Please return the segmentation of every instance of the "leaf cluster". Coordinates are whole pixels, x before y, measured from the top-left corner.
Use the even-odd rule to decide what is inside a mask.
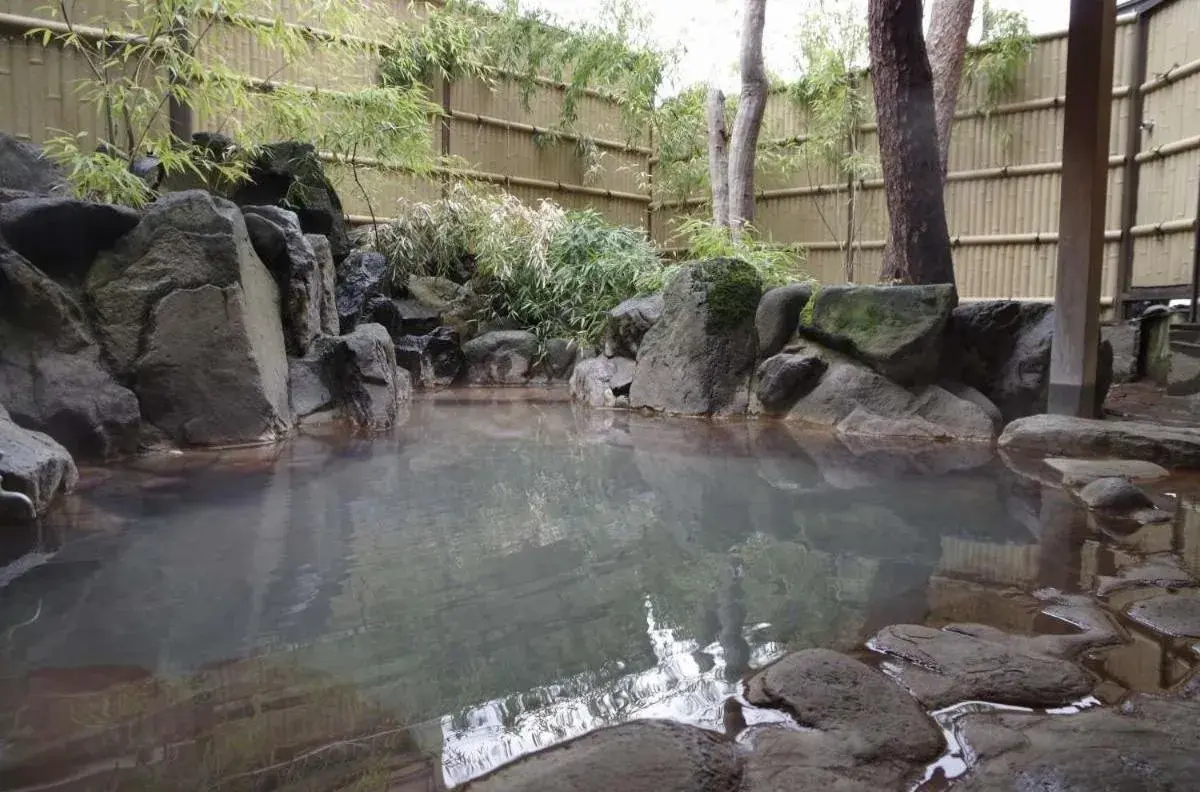
[[[151,157],[162,176],[194,176],[203,184],[244,181],[258,144],[286,136],[338,153],[358,152],[419,170],[432,164],[427,118],[433,107],[423,93],[394,87],[370,88],[355,92],[317,91],[274,82],[274,76],[295,64],[319,56],[325,69],[349,69],[374,52],[372,40],[386,16],[373,0],[315,0],[284,9],[254,0],[116,0],[102,36],[85,35],[75,22],[74,4],[63,1],[42,10],[43,15],[64,24],[67,32],[42,28],[28,34],[48,46],[53,42],[81,57],[89,74],[76,85],[80,97],[97,108],[103,119],[99,141],[61,131],[47,143],[47,152],[65,168],[77,194],[137,206],[153,199],[153,183],[132,174],[135,164]],[[165,116],[172,101],[188,106],[202,118],[223,120],[217,131],[234,141],[229,157],[211,157],[206,150],[172,136]],[[261,54],[283,65],[265,80],[252,80],[238,70],[233,42],[238,37],[251,39]]]
[[[402,202],[397,220],[380,228],[366,244],[389,258],[394,283],[405,283],[411,275],[435,275],[470,284],[472,292],[480,299],[481,321],[506,320],[529,329],[544,340],[561,336],[592,345],[600,339],[609,311],[624,299],[662,288],[663,267],[653,247],[638,230],[610,225],[595,211],[567,212],[549,200],[530,207],[510,194],[479,189],[466,184],[456,184],[442,200],[430,203]]]
[[[985,0],[981,10],[982,32],[980,43],[968,50],[964,71],[964,85],[971,87],[979,86],[982,92],[982,109],[989,112],[1002,102],[1012,97],[1018,88],[1021,73],[1032,55],[1035,43],[1026,16],[1018,11],[996,8]]]

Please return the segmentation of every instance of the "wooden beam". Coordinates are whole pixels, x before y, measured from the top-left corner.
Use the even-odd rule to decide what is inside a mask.
[[[1100,414],[1096,388],[1100,327],[1100,298],[1103,258],[1116,21],[1116,0],[1071,0],[1063,145],[1064,156],[1059,231],[1059,248],[1055,295],[1055,333],[1052,346],[1048,408],[1050,413],[1092,418]]]

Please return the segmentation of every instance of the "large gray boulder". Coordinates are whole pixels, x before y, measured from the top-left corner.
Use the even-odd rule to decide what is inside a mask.
[[[778,354],[765,360],[758,368],[755,378],[755,394],[758,402],[766,412],[784,412],[814,389],[828,368],[828,363],[818,355],[788,354]]]
[[[0,236],[28,261],[55,280],[80,286],[98,253],[108,249],[138,224],[140,217],[137,211],[126,207],[92,203],[67,197],[33,197],[6,202],[0,205]]]
[[[139,402],[133,392],[119,384],[102,364],[100,349],[76,300],[60,285],[0,242],[0,400],[7,404],[14,420],[23,426],[46,433],[74,453],[90,458],[107,459],[138,450],[141,422]]]
[[[327,238],[318,234],[306,234],[305,237],[314,253],[321,276],[321,330],[323,335],[337,335],[340,330],[340,322],[337,305],[336,282],[337,270],[332,258],[331,247]]]
[[[429,334],[418,336],[404,336],[395,339],[395,353],[398,366],[408,371],[414,386],[427,389],[448,387],[454,383],[464,365],[464,357],[457,332],[451,327],[439,327]]]
[[[892,381],[905,386],[930,384],[937,381],[945,328],[957,301],[957,292],[951,284],[921,286],[833,286],[821,288],[813,298],[811,319],[799,327],[800,334],[861,361]]]
[[[937,385],[905,388],[859,362],[810,342],[765,361],[760,368],[760,379],[750,407],[750,413],[778,415],[790,421],[832,428],[842,435],[992,442],[997,428],[989,411],[975,401],[958,396]]]
[[[201,446],[276,440],[289,430],[288,373],[278,289],[271,274],[254,251],[241,211],[234,204],[198,190],[169,194],[149,207],[139,226],[95,262],[87,281],[87,292],[104,348],[119,375],[129,378],[141,402],[144,417],[178,443]]]
[[[25,498],[0,495],[0,524],[27,522],[45,513],[57,496],[72,491],[79,480],[75,464],[66,449],[45,434],[24,429],[9,419],[0,407],[0,483],[6,493],[18,493]]]
[[[664,299],[662,293],[628,299],[622,302],[610,312],[603,341],[604,352],[607,357],[621,357],[636,358],[642,340],[651,327],[661,318],[664,307]]]
[[[467,385],[478,386],[510,386],[527,384],[534,375],[538,352],[537,338],[530,332],[518,330],[503,330],[485,333],[464,344],[462,350],[465,360],[465,377]]]
[[[242,207],[247,227],[255,251],[274,277],[280,296],[285,343],[289,356],[301,357],[306,354],[313,341],[323,330],[324,273],[316,253],[302,229],[295,213],[273,206]]]
[[[65,193],[67,189],[66,181],[59,167],[45,156],[39,147],[6,133],[0,132],[0,189],[22,190],[41,195],[48,195]]]
[[[291,403],[295,418],[303,424],[320,417],[341,419],[357,429],[382,432],[396,425],[401,406],[411,401],[412,381],[408,373],[397,366],[390,336],[381,325],[365,323],[344,336],[317,338],[308,357],[290,360]]]
[[[959,380],[983,393],[999,408],[1006,422],[1043,412],[1047,408],[1050,357],[1054,328],[1054,307],[1048,304],[1005,300],[977,302],[961,305],[954,310],[948,330],[943,372],[949,378]],[[1113,350],[1111,343],[1097,339],[1100,349],[1097,400],[1102,404],[1112,380]]]
[[[240,183],[230,196],[235,203],[244,206],[276,205],[296,212],[305,233],[323,235],[329,239],[334,262],[339,262],[351,252],[349,229],[340,199],[332,183],[326,175],[319,153],[311,144],[292,141],[284,141],[263,146],[257,151],[246,181]]]
[[[580,362],[575,367],[569,382],[569,391],[573,401],[595,408],[599,408],[613,405],[619,396],[627,396],[636,370],[636,362],[632,359],[620,357],[593,357]]]
[[[341,333],[351,332],[359,321],[369,301],[378,295],[386,295],[389,291],[391,275],[387,259],[381,253],[356,251],[347,256],[338,266],[336,276],[336,304]]]
[[[1175,427],[1146,422],[1085,419],[1053,415],[1035,415],[1009,423],[999,438],[1000,447],[1008,450],[1037,452],[1055,456],[1086,457],[1113,457],[1145,460],[1170,468],[1176,467],[1191,468],[1200,467],[1200,429],[1189,427]]]
[[[534,792],[540,790],[569,790],[577,792],[735,792],[739,787],[741,768],[733,742],[716,733],[668,721],[640,720],[596,731],[516,760],[479,779],[467,783],[461,788],[466,792]]]
[[[729,415],[745,413],[748,403],[750,380],[756,360],[755,315],[762,293],[762,282],[754,267],[740,260],[714,259],[685,265],[665,289],[663,316],[651,327],[642,340],[637,357],[637,367],[630,392],[631,406],[669,413],[689,415]]]
[[[797,333],[801,314],[813,295],[813,283],[790,283],[770,290],[763,295],[756,312],[756,327],[758,338],[759,357],[764,359],[775,355],[782,350]]]

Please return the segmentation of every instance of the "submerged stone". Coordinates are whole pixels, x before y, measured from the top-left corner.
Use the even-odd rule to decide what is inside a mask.
[[[465,792],[542,792],[550,790],[581,792],[738,792],[741,778],[741,768],[732,743],[716,733],[667,721],[643,720],[599,730],[522,758],[462,787]]]
[[[1091,692],[1095,682],[1085,670],[1071,662],[1045,654],[1029,639],[974,625],[957,625],[940,630],[918,625],[895,625],[883,629],[871,641],[872,648],[908,662],[897,664],[896,674],[901,681],[927,709],[938,709],[966,701],[979,701],[1022,706],[1058,706],[1078,700]]]
[[[1179,593],[1161,595],[1135,603],[1127,611],[1129,618],[1159,633],[1174,637],[1200,638],[1200,590],[1189,590]]]
[[[1137,483],[1151,482],[1169,476],[1169,471],[1155,463],[1132,459],[1081,459],[1057,457],[1048,457],[1044,463],[1062,475],[1062,483],[1067,486],[1084,485],[1101,478],[1120,478]]]
[[[855,758],[861,761],[892,759],[920,762],[934,759],[941,751],[945,743],[937,726],[905,690],[882,674],[857,660],[827,649],[810,649],[791,654],[752,677],[747,684],[747,700],[761,706],[784,707],[800,725],[826,732],[849,743]]]
[[[1078,493],[1080,500],[1091,509],[1107,511],[1130,511],[1148,508],[1153,508],[1153,501],[1139,488],[1123,478],[1110,477],[1097,479],[1084,486]]]
[[[1125,567],[1115,576],[1099,576],[1096,580],[1096,594],[1103,597],[1127,588],[1145,586],[1164,588],[1188,588],[1197,584],[1193,575],[1185,569],[1180,559],[1172,553],[1159,553],[1147,557],[1138,563]]]
[[[1200,704],[1146,696],[1136,696],[1121,708],[1098,708],[1071,715],[1048,716],[1000,712],[968,715],[958,726],[958,734],[978,763],[966,777],[957,782],[954,788],[978,792],[997,792],[1001,790],[1050,790],[1057,792],[1086,792],[1138,790],[1185,790],[1195,787],[1195,746],[1200,743]]]
[[[1145,460],[1167,467],[1200,467],[1200,428],[1177,427],[1145,422],[1085,419],[1054,415],[1036,415],[1009,423],[999,440],[1000,447],[1012,450],[1036,451],[1057,456],[1120,457]]]

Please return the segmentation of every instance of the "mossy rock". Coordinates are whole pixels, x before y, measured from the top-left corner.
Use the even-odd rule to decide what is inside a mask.
[[[811,317],[803,317],[799,333],[859,360],[893,381],[903,385],[927,384],[936,381],[946,325],[957,302],[957,292],[952,284],[918,286],[831,286],[820,289],[812,300]]]
[[[664,291],[662,316],[646,333],[637,351],[637,367],[630,395],[632,406],[675,414],[698,415],[728,415],[744,413],[748,405],[749,383],[756,357],[755,314],[762,292],[762,282],[752,265],[736,259],[713,259],[684,265]]]
[[[706,295],[709,328],[719,333],[737,328],[749,319],[753,320],[763,293],[763,281],[752,265],[739,259],[718,258],[700,262],[691,269],[692,290],[703,291]]]

